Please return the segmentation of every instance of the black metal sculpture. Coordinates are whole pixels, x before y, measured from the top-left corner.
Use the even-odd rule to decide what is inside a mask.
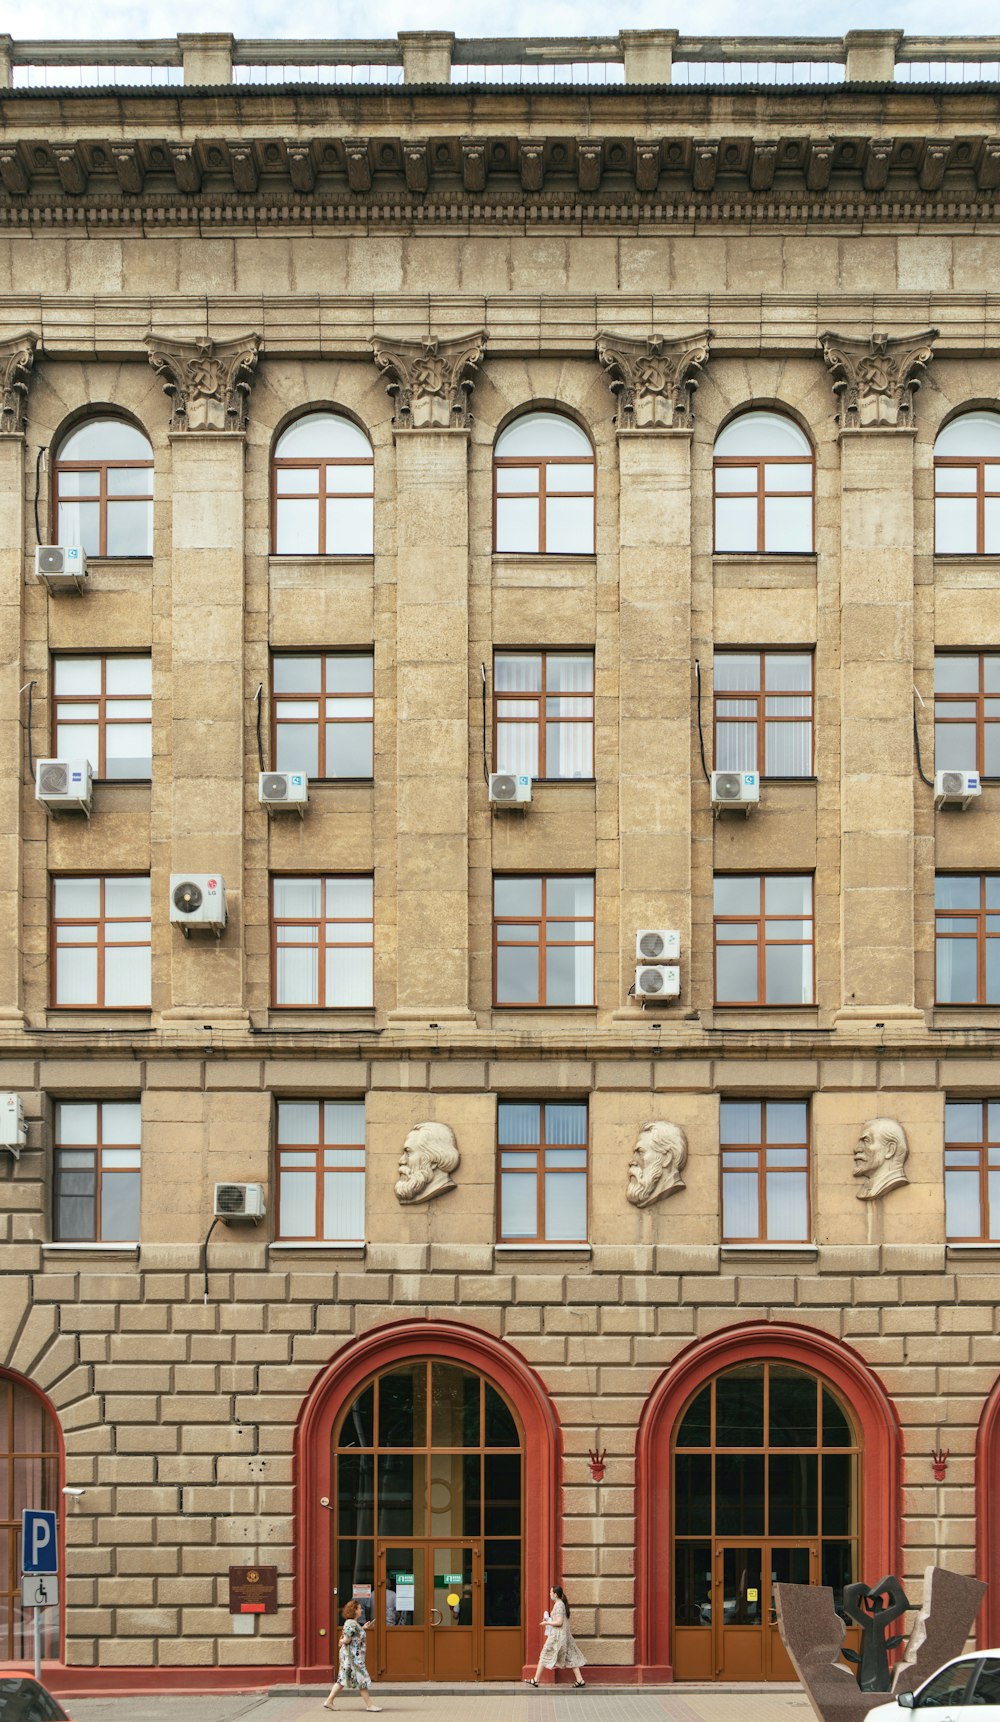
[[[904,1615],[910,1605],[899,1579],[888,1575],[871,1588],[860,1582],[844,1586],[842,1607],[844,1615],[861,1629],[862,1639],[860,1652],[844,1647],[841,1653],[844,1659],[857,1667],[857,1684],[862,1692],[889,1692],[892,1681],[888,1660],[888,1651],[897,1648],[905,1642],[905,1633],[886,1637],[886,1630]]]

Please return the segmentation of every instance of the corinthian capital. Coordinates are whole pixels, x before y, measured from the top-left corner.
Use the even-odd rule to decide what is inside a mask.
[[[172,400],[171,430],[184,432],[213,431],[241,432],[246,429],[248,397],[253,383],[262,338],[255,333],[249,333],[232,341],[216,343],[208,338],[187,342],[148,335],[146,341],[150,365],[163,380],[164,391]]]
[[[597,357],[608,372],[609,387],[618,399],[617,428],[690,428],[693,422],[692,399],[702,370],[709,357],[711,329],[694,335],[672,340],[654,334],[642,341],[601,332],[597,338]]]
[[[398,429],[440,428],[445,429],[466,429],[472,424],[471,395],[475,380],[475,372],[486,347],[487,331],[480,330],[442,340],[428,336],[419,342],[389,342],[377,337],[372,341],[375,364],[387,379],[387,391],[395,402],[394,426]]]
[[[843,429],[883,426],[910,429],[914,421],[913,398],[931,359],[938,330],[929,329],[910,336],[890,337],[884,333],[874,333],[867,341],[850,338],[828,331],[819,336],[819,345],[832,376],[832,388],[840,400],[840,422]]]
[[[28,331],[0,343],[0,377],[2,381],[2,400],[0,404],[0,435],[20,434],[24,431],[27,396],[38,340],[37,334]]]

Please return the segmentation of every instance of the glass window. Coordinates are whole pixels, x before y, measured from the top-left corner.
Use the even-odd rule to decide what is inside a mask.
[[[917,1708],[950,1708],[963,1705],[966,1691],[970,1677],[977,1665],[977,1659],[973,1657],[951,1664],[936,1673],[917,1693]]]
[[[935,498],[935,551],[939,554],[1000,554],[1000,415],[990,412],[969,412],[954,419],[939,433],[934,450]]]
[[[272,659],[272,723],[275,770],[304,772],[312,779],[371,779],[374,767],[374,657],[371,651],[360,653],[275,654]]]
[[[94,779],[121,780],[148,780],[151,775],[152,743],[152,674],[150,654],[131,656],[56,656],[53,660],[53,755],[65,759],[88,758]]]
[[[1000,875],[959,875],[937,874],[935,882],[936,961],[936,1003],[947,1005],[962,1004],[987,1005],[1000,1003]]]
[[[498,1234],[500,1242],[584,1242],[587,1236],[587,1107],[585,1102],[501,1101],[498,1106],[499,1214]]]
[[[806,1242],[810,1235],[809,1172],[809,1109],[806,1101],[725,1101],[720,1106],[720,1133],[722,1194],[722,1235],[725,1242]]]
[[[591,779],[594,773],[594,653],[505,652],[494,655],[494,769],[545,779]]]
[[[595,546],[595,465],[592,445],[582,430],[568,416],[534,411],[515,419],[498,437],[494,452],[494,550],[532,554],[593,554]]]
[[[548,877],[517,876],[494,879],[494,1003],[501,1006],[548,1007],[592,1005],[594,1000],[594,876]]]
[[[716,1003],[722,1005],[801,1005],[814,1003],[812,878],[808,875],[717,875],[714,882]]]
[[[140,1190],[141,1106],[137,1101],[87,1101],[57,1102],[55,1106],[54,1194],[54,1237],[59,1241],[132,1242],[140,1239]]]
[[[272,553],[280,555],[309,556],[372,556],[374,547],[374,472],[372,446],[364,432],[344,415],[320,411],[297,420],[278,438],[272,463]]]
[[[810,443],[794,421],[780,414],[752,411],[737,416],[717,437],[714,453],[714,547],[717,553],[810,553],[813,549],[814,454]]]
[[[944,1173],[946,1208],[946,1236],[951,1241],[987,1242],[1000,1240],[1000,1101],[947,1101],[945,1109]]]
[[[0,1609],[0,1659],[7,1662],[32,1663],[35,1610],[22,1608],[20,1569],[22,1513],[25,1508],[60,1511],[59,1441],[55,1423],[43,1400],[20,1380],[0,1374]],[[39,1611],[42,1658],[55,1661],[59,1655],[59,1584],[52,1584],[53,1605]]]
[[[365,1101],[281,1100],[277,1101],[278,1237],[282,1239],[365,1241]]]
[[[714,662],[715,769],[740,772],[755,771],[766,777],[787,778],[811,777],[813,770],[813,656],[811,652],[716,651]]]
[[[370,1008],[373,1004],[373,878],[369,875],[272,878],[272,999],[275,1007]]]
[[[1000,777],[1000,653],[990,652],[936,654],[934,673],[935,721],[935,769],[977,772],[984,777]]]
[[[51,998],[54,1006],[85,1008],[141,1008],[151,1004],[151,929],[150,884],[148,876],[118,876],[56,877],[52,883],[52,953]]]
[[[53,468],[53,512],[58,544],[82,546],[89,557],[149,557],[152,553],[153,509],[153,450],[145,434],[125,420],[93,418],[73,431],[61,443]]]

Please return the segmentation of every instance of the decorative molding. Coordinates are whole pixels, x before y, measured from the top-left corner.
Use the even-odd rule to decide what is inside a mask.
[[[371,343],[377,368],[388,378],[386,389],[395,402],[394,427],[398,429],[467,429],[472,423],[470,399],[475,380],[475,371],[485,351],[488,332],[479,330],[444,340],[426,336],[421,342],[388,342],[376,336]]]
[[[2,380],[2,400],[0,404],[0,435],[21,435],[25,429],[27,396],[39,339],[35,332],[27,331],[0,344],[0,376]]]
[[[259,334],[250,333],[231,341],[217,343],[206,337],[191,343],[152,335],[145,337],[150,365],[163,380],[164,391],[172,400],[171,431],[184,432],[215,431],[240,432],[246,429],[248,400],[262,342]]]
[[[641,341],[606,333],[597,334],[597,356],[608,373],[609,387],[618,400],[617,427],[622,430],[688,428],[693,425],[692,402],[701,372],[708,360],[712,330],[706,329],[695,335],[669,340],[656,333]]]
[[[873,333],[868,341],[851,339],[827,330],[819,336],[819,346],[832,374],[832,388],[840,400],[840,424],[846,429],[886,426],[909,430],[914,424],[913,398],[922,381],[924,371],[933,357],[933,344],[940,332],[935,328],[912,335],[892,338],[885,333]]]

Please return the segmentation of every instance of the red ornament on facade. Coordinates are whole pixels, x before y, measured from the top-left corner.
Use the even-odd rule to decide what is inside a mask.
[[[591,1449],[588,1454],[592,1477],[595,1482],[601,1482],[605,1474],[606,1449],[601,1450]]]
[[[939,1449],[932,1451],[931,1456],[934,1480],[938,1482],[944,1482],[946,1478],[947,1465],[951,1450]]]

